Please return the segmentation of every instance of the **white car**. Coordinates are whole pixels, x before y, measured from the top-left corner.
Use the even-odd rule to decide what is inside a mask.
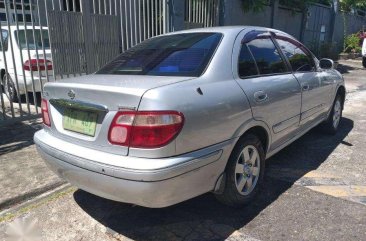
[[[12,24],[9,29],[8,26],[1,26],[1,32],[3,40],[0,46],[0,59],[1,81],[4,91],[10,101],[18,101],[18,96],[25,94],[28,92],[41,92],[41,85],[47,82],[46,70],[48,73],[48,80],[53,82],[51,53],[47,27],[42,27],[42,34],[39,26],[34,26],[34,31],[31,25],[26,26],[26,30],[23,24],[18,26]],[[37,56],[37,49],[38,51],[38,59]],[[43,46],[45,50],[43,53]]]
[[[363,41],[362,51],[363,61],[363,65],[366,69],[366,37]]]

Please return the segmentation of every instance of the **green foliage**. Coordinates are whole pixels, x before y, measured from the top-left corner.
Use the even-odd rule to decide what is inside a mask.
[[[361,8],[365,8],[366,6],[366,1],[364,0],[340,0],[340,6],[341,10],[346,12],[350,12],[353,10],[351,9]]]
[[[349,53],[353,52],[354,53],[360,53],[362,49],[360,45],[360,39],[358,34],[352,34],[348,36],[347,36],[345,40],[345,48],[344,52]]]

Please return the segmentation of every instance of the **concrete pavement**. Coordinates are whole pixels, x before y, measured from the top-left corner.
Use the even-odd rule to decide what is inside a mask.
[[[0,126],[1,139],[0,140],[0,188],[1,192],[0,199],[0,211],[5,208],[8,208],[47,191],[55,188],[65,182],[52,173],[41,159],[36,151],[33,141],[33,136],[36,131],[42,128],[41,119],[35,119],[35,120],[19,122],[9,125]]]

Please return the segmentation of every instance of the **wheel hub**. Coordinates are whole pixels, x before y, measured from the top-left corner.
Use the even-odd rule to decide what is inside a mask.
[[[243,173],[244,175],[249,176],[252,174],[251,165],[249,164],[244,164],[244,168]]]

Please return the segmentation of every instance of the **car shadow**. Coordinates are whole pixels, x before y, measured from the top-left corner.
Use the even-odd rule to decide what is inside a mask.
[[[41,101],[42,97],[41,92],[37,92],[33,94],[32,92],[29,92],[26,97],[26,94],[21,95],[20,98],[22,104],[27,104],[27,98],[30,105],[37,105],[39,108],[41,104]]]
[[[339,63],[336,68],[341,74],[346,74],[351,73],[349,72],[358,68],[356,68],[348,65],[344,65]],[[360,66],[361,67],[357,69],[359,69],[362,67]]]
[[[333,136],[326,135],[319,132],[319,128],[315,128],[271,158],[267,162],[267,169],[269,174],[272,169],[284,168],[297,169],[292,174],[291,178],[279,179],[267,174],[265,176],[265,185],[254,202],[242,208],[238,209],[225,206],[216,201],[212,194],[206,194],[170,207],[158,209],[151,209],[112,201],[98,197],[81,190],[74,192],[74,199],[81,208],[93,218],[105,226],[109,235],[121,235],[136,240],[226,240],[234,231],[243,227],[256,217],[299,179],[307,173],[318,168],[322,164],[338,145],[353,145],[343,140],[353,129],[354,124],[352,120],[343,117],[338,133]]]
[[[0,156],[5,154],[19,150],[25,148],[34,144],[33,137],[34,133],[42,128],[42,124],[36,120],[29,120],[28,123],[25,123],[17,121],[13,123],[4,125],[0,125]]]

